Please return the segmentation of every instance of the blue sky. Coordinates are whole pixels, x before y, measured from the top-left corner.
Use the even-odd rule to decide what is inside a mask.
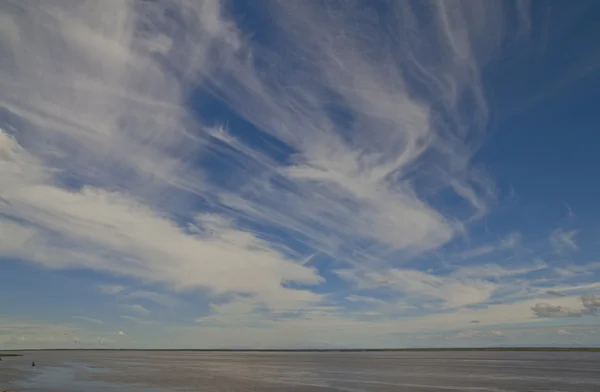
[[[488,345],[598,345],[600,295],[600,212],[596,205],[600,192],[596,179],[600,86],[598,47],[600,4],[594,1],[563,2],[309,1],[160,1],[106,1],[4,1],[0,11],[0,348],[95,347],[176,348],[477,346]]]

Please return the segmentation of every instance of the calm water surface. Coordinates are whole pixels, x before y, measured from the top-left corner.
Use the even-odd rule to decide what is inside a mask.
[[[378,392],[399,391],[450,391],[505,392],[512,391],[535,392],[600,392],[600,353],[469,352],[340,353],[212,353],[190,352],[68,352],[47,352],[26,352],[24,357],[10,359],[5,357],[0,363],[0,391],[87,392],[117,391],[132,392],[198,391],[231,392],[259,391],[322,392],[345,391],[353,392],[372,391]],[[33,359],[37,367],[30,367]]]

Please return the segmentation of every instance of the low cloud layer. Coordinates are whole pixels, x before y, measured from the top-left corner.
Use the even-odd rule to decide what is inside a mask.
[[[600,296],[591,294],[589,295],[585,295],[581,297],[581,308],[572,308],[544,303],[539,303],[532,307],[532,310],[537,317],[548,318],[559,317],[580,317],[588,315],[598,315],[598,310],[600,307]]]

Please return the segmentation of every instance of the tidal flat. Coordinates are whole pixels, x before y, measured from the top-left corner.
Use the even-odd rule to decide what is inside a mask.
[[[99,392],[117,390],[127,392],[227,391],[231,392],[260,391],[323,392],[346,391],[350,392],[433,391],[522,392],[536,391],[589,392],[600,391],[600,353],[576,351],[447,351],[384,351],[266,352],[146,351],[109,350],[92,351],[26,351],[22,357],[6,358],[0,364],[0,390],[49,392],[53,391],[76,392]],[[30,367],[34,359],[37,367]]]

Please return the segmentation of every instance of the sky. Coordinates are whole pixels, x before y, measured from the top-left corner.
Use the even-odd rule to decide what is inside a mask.
[[[600,343],[600,187],[595,169],[600,166],[597,104],[600,100],[600,3],[595,0],[571,2],[540,1],[272,1],[164,0],[132,1],[9,0],[0,2],[0,348],[266,348],[536,346],[588,346]]]

